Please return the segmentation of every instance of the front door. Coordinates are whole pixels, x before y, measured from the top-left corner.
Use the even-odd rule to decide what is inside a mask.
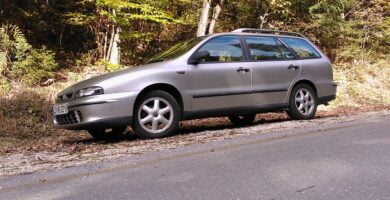
[[[192,99],[192,106],[193,110],[206,110],[213,109],[237,107],[250,105],[251,99],[251,69],[249,64],[245,60],[239,36],[220,36],[210,40],[197,51],[208,51],[211,56],[198,64],[189,66],[190,70],[189,71]]]

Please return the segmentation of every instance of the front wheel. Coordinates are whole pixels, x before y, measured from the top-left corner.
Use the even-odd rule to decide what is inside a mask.
[[[246,114],[244,115],[233,115],[228,117],[229,119],[234,125],[239,126],[246,126],[252,124],[255,119],[256,115],[257,114]]]
[[[160,138],[172,135],[178,126],[180,118],[180,108],[178,103],[174,97],[165,91],[157,90],[149,93],[142,97],[137,103],[134,114],[133,128],[138,135],[143,138],[150,138],[148,139]]]
[[[308,85],[304,84],[300,84],[300,85],[295,86],[292,91],[290,98],[289,107],[289,111],[286,113],[288,114],[290,118],[297,120],[305,120],[314,118],[317,109],[318,103],[317,96],[313,89]]]

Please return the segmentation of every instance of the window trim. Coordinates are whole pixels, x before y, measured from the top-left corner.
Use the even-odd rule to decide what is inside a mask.
[[[258,60],[254,59],[251,53],[250,54],[250,49],[248,44],[246,41],[245,37],[266,37],[273,38],[276,44],[278,44],[278,38],[273,36],[266,36],[258,35],[260,36],[254,35],[244,35],[242,36],[243,40],[244,44],[245,42],[246,49],[248,56],[248,62],[271,62],[282,61],[286,61],[297,60],[298,58],[295,52],[294,51],[290,51],[292,50],[282,42],[279,42],[283,45],[293,54],[294,58],[293,58],[287,59],[289,58],[280,59],[262,60]],[[279,47],[277,48],[281,51]]]
[[[196,65],[211,64],[215,64],[232,63],[237,63],[248,62],[248,55],[247,55],[245,50],[245,46],[243,43],[241,35],[231,34],[227,34],[225,35],[220,35],[213,37],[211,37],[205,40],[192,54],[188,59],[187,62],[204,46],[212,40],[220,37],[229,36],[234,36],[238,38],[241,46],[242,56],[243,59],[239,61],[235,61],[213,62],[207,62],[199,63]]]
[[[213,37],[206,38],[200,46],[196,48],[196,50],[188,57],[187,62],[191,59],[193,55],[197,53],[200,49],[210,41],[216,38],[226,36],[235,36],[239,38],[240,40],[241,50],[243,54],[243,60],[239,61],[235,61],[231,62],[232,61],[220,62],[210,62],[198,63],[201,64],[214,64],[233,63],[254,62],[268,62],[285,61],[304,60],[308,60],[323,59],[323,56],[320,50],[317,49],[316,46],[311,43],[311,42],[301,38],[278,36],[257,35],[231,34],[223,34],[225,35],[220,35]],[[294,58],[290,59],[265,60],[253,60],[249,48],[244,38],[248,36],[253,37],[269,37],[273,38],[283,44],[284,46],[288,48],[290,52],[294,55]],[[313,48],[319,55],[319,57],[313,58],[300,58],[292,48],[284,42],[281,38],[289,38],[306,41],[309,45],[313,47]]]
[[[296,57],[296,60],[307,60],[322,59],[323,57],[321,52],[309,41],[302,38],[283,37],[279,36],[276,38],[291,50],[289,51],[292,51]],[[294,49],[289,45],[282,40],[281,38],[286,38],[291,39],[302,40],[308,43],[314,50],[319,56],[318,57],[310,58],[300,58]]]

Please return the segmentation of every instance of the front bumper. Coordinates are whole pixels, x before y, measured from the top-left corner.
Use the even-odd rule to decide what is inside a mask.
[[[66,129],[81,130],[98,127],[111,127],[127,125],[131,124],[134,103],[137,95],[136,91],[123,93],[106,94],[80,98],[65,102],[58,102],[61,103],[67,103],[69,112],[68,114],[64,115],[53,116],[54,127],[57,128]]]

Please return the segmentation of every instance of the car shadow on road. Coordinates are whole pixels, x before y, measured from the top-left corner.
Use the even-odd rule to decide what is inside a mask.
[[[235,126],[225,117],[218,118],[211,118],[192,120],[184,121],[180,122],[180,127],[173,136],[195,134],[206,131],[214,131],[227,129],[238,128],[243,128]],[[66,140],[63,142],[69,144],[73,143],[86,145],[93,144],[113,144],[123,142],[129,142],[143,140],[135,134],[131,128],[129,128],[124,135],[104,140],[98,140],[91,138],[87,138],[70,140]],[[284,113],[266,113],[264,114],[258,114],[254,123],[247,127],[259,125],[264,124],[278,123],[292,120]],[[316,119],[331,117],[328,115],[318,115]]]
[[[175,136],[186,135],[191,134],[195,134],[206,131],[214,131],[235,128],[240,128],[235,126],[225,117],[221,117],[219,118],[211,118],[191,120],[184,121],[180,122],[180,126],[174,135]],[[130,142],[132,141],[143,140],[135,134],[131,128],[129,128],[124,135],[104,140],[97,140],[92,138],[74,139],[66,140],[63,142],[68,144],[72,143],[83,144],[85,145],[92,144],[113,144],[123,142]],[[251,126],[263,124],[276,123],[291,120],[283,113],[271,113],[269,114],[262,114],[258,115],[255,121]]]

